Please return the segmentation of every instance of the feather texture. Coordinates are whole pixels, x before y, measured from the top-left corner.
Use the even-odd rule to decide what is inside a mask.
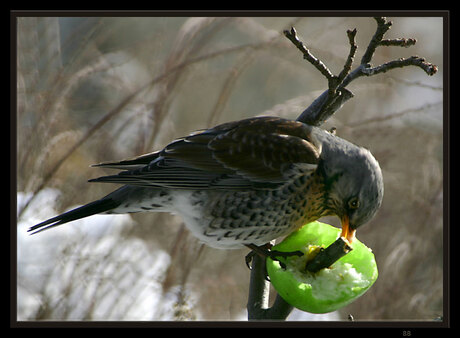
[[[287,180],[285,173],[296,164],[307,163],[313,171],[320,158],[320,146],[311,138],[311,127],[300,122],[273,117],[258,117],[222,124],[213,128],[178,139],[166,146],[163,150],[141,156],[133,159],[116,162],[101,163],[95,166],[126,169],[116,175],[106,176],[91,180],[89,182],[107,182],[131,185],[162,187],[177,189],[220,189],[273,188],[282,184]]]

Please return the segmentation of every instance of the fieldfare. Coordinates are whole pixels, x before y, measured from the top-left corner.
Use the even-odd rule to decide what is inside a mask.
[[[100,199],[57,216],[33,226],[28,230],[36,233],[72,221],[99,213],[126,213],[147,211],[175,213],[181,216],[189,230],[201,241],[213,247],[226,249],[265,244],[274,239],[288,234],[305,224],[327,215],[336,215],[341,219],[342,235],[352,242],[356,229],[373,217],[381,204],[383,196],[383,179],[379,164],[369,151],[353,144],[327,131],[300,122],[274,117],[257,117],[222,124],[210,129],[196,132],[172,142],[163,149],[131,159],[94,165],[100,167],[123,169],[118,175],[104,176],[89,181],[124,184],[121,188]]]

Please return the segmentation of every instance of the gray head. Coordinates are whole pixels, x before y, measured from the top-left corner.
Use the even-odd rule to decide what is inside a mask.
[[[381,170],[379,164],[370,152],[366,149],[353,144],[324,131],[319,138],[322,144],[321,160],[319,165],[319,169],[325,179],[327,194],[327,208],[330,214],[335,214],[342,220],[342,236],[347,238],[351,242],[354,237],[354,233],[357,228],[371,220],[381,205],[383,197],[383,179]]]

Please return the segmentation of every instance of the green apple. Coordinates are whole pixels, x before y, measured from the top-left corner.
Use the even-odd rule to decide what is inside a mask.
[[[267,270],[271,283],[282,298],[293,306],[304,311],[314,313],[324,313],[336,310],[352,302],[366,292],[373,284],[378,276],[377,266],[373,252],[356,238],[352,244],[353,250],[338,260],[328,268],[322,269],[314,274],[305,269],[306,263],[312,259],[319,251],[320,247],[327,247],[339,237],[340,229],[321,222],[311,222],[291,234],[280,243],[271,249],[284,252],[291,252],[299,250],[305,253],[302,257],[294,256],[279,259],[284,263],[285,267],[281,266],[279,261],[275,261],[269,258],[267,260]]]

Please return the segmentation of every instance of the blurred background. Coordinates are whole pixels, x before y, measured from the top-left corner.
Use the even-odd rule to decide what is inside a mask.
[[[260,115],[273,115],[294,119],[327,87],[327,81],[281,33],[294,25],[301,40],[337,75],[341,70],[349,51],[346,29],[357,28],[357,65],[375,31],[376,23],[372,18],[358,17],[150,17],[20,17],[17,23],[17,215],[17,320],[247,320],[246,306],[250,272],[243,261],[248,249],[223,251],[203,246],[189,234],[179,217],[161,213],[95,216],[30,237],[26,231],[28,227],[71,208],[99,198],[115,189],[117,185],[88,183],[88,179],[114,172],[88,166],[95,163],[132,157],[161,148],[177,137],[224,122]],[[398,58],[419,55],[438,66],[438,73],[430,77],[417,67],[408,67],[352,82],[347,88],[356,95],[322,127],[336,127],[339,136],[370,149],[380,163],[384,174],[385,195],[382,207],[371,223],[358,230],[357,237],[374,251],[379,269],[379,278],[367,293],[350,305],[334,313],[317,316],[295,310],[287,320],[346,320],[349,313],[357,320],[436,320],[443,316],[443,127],[442,121],[443,47],[442,18],[395,17],[386,38],[417,38],[417,44],[409,48],[379,47],[372,61],[376,65]],[[339,226],[338,219],[328,218],[327,222]]]

